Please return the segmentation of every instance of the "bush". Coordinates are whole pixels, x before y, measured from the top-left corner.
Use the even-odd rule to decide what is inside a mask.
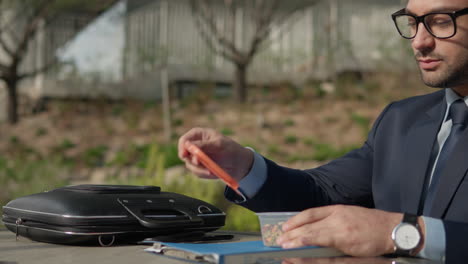
[[[226,213],[226,223],[223,229],[227,230],[250,231],[259,231],[259,223],[258,218],[255,213],[243,207],[236,205],[231,205],[228,209]]]
[[[107,150],[108,152],[108,147],[104,145],[100,145],[89,149],[85,151],[83,155],[83,159],[86,165],[90,167],[99,167],[104,165],[105,157]]]
[[[77,145],[70,140],[68,139],[63,139],[62,143],[55,147],[55,151],[58,152],[66,151],[66,150],[74,148]]]

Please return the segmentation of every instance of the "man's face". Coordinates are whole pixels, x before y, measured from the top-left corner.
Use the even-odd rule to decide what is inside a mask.
[[[438,39],[432,36],[426,29],[422,23],[418,25],[418,30],[417,34],[411,43],[424,83],[429,86],[434,87],[443,87],[458,88],[462,90],[468,89],[468,15],[463,15],[456,18],[457,30],[456,35],[448,39]],[[407,7],[407,12],[419,16],[432,12],[443,11],[441,12],[456,11],[468,7],[468,0],[409,0]]]

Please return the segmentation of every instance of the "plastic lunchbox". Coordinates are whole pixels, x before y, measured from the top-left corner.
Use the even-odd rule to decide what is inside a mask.
[[[265,212],[263,213],[257,213],[259,220],[260,224],[263,243],[265,246],[272,247],[280,247],[276,241],[283,233],[282,229],[282,225],[290,218],[298,214],[300,212]]]

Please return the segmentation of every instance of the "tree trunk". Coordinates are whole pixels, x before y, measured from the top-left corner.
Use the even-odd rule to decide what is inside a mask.
[[[247,100],[247,69],[248,65],[244,64],[235,64],[236,68],[235,69],[235,73],[234,88],[236,99],[239,103],[244,104]]]
[[[17,81],[15,80],[10,80],[6,82],[8,94],[8,103],[7,101],[8,107],[8,122],[11,124],[15,124],[19,121],[18,108],[18,102],[17,85]]]

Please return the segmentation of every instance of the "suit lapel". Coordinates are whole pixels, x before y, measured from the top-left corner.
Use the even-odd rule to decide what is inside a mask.
[[[436,141],[437,135],[445,113],[446,105],[445,100],[440,100],[440,102],[430,109],[416,121],[409,131],[405,143],[405,147],[403,173],[400,184],[401,188],[401,206],[402,212],[412,213],[417,214],[420,206],[421,195],[423,190],[433,146]]]
[[[438,218],[443,218],[448,207],[457,189],[464,177],[468,168],[468,164],[466,156],[466,149],[468,145],[468,129],[466,129],[463,134],[453,152],[450,154],[449,159],[442,173],[435,193],[434,200],[430,212],[430,216]]]

